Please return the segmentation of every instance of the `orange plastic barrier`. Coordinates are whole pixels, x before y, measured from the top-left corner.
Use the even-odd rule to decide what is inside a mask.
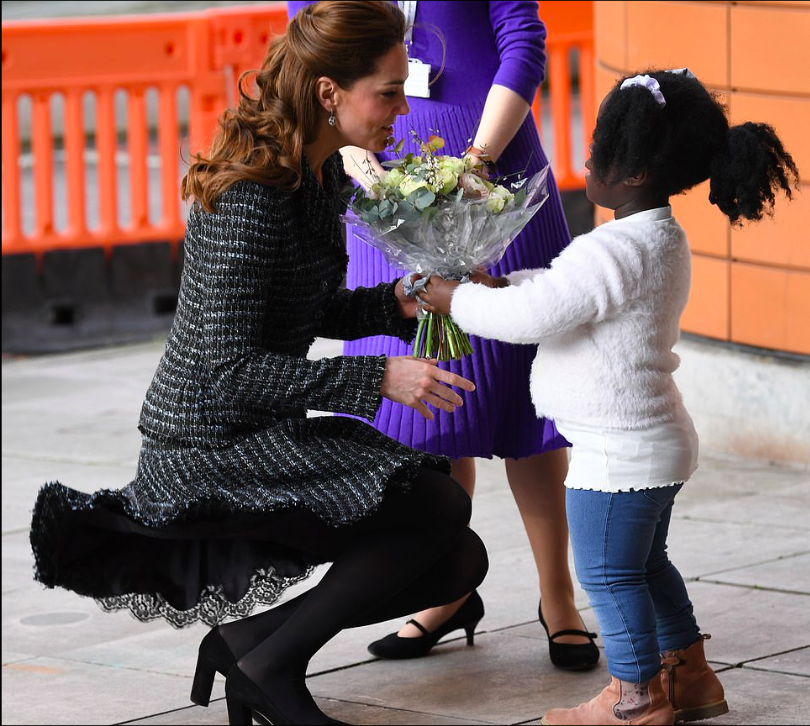
[[[547,27],[547,70],[552,128],[553,168],[558,187],[563,190],[584,189],[584,168],[574,168],[571,145],[580,142],[583,161],[589,157],[588,148],[596,116],[594,41],[594,3],[589,0],[540,0],[539,15]],[[576,96],[573,80],[571,57],[574,50],[578,55],[579,91],[581,134],[578,139],[572,137],[573,104]],[[532,109],[536,123],[542,134],[542,95],[538,92]]]
[[[236,102],[236,82],[241,72],[261,64],[270,36],[284,31],[287,22],[286,7],[278,4],[163,15],[2,23],[2,120],[3,254],[34,252],[40,260],[44,251],[81,247],[102,247],[108,255],[113,246],[154,240],[169,241],[174,251],[184,235],[184,224],[179,196],[180,150],[185,141],[192,152],[208,148],[222,110]],[[592,130],[594,84],[592,2],[540,2],[540,14],[550,31],[548,46],[555,171],[561,188],[583,188],[585,178],[571,167],[571,88],[569,56],[572,47],[580,52],[579,70],[584,137]],[[24,230],[21,160],[25,142],[18,120],[21,98],[31,102],[30,155],[33,165],[33,230]],[[63,98],[64,114],[62,118],[66,200],[59,200],[54,188],[53,97]],[[97,204],[87,205],[88,185],[86,137],[89,125],[84,110],[88,93],[95,100],[94,150],[97,161]],[[160,163],[161,208],[158,221],[149,220],[149,163]],[[129,169],[129,223],[122,223],[117,155],[126,155]],[[148,99],[157,95],[157,146],[150,151]],[[179,123],[178,94],[183,89],[189,97],[189,141]],[[67,226],[56,229],[54,201],[67,205]],[[126,123],[116,123],[117,96],[126,93]],[[89,225],[87,207],[98,208],[98,225]],[[541,116],[540,93],[533,109],[539,124]],[[126,146],[122,145],[118,128],[126,129]]]
[[[206,149],[216,128],[216,117],[235,100],[235,83],[240,73],[261,63],[271,34],[283,32],[287,21],[285,6],[276,5],[265,8],[248,7],[166,15],[4,23],[2,29],[2,54],[3,254],[52,250],[70,247],[101,246],[108,252],[113,245],[165,239],[176,245],[185,232],[180,206],[178,176],[182,131],[178,122],[177,94],[185,88],[190,96],[189,121],[190,149]],[[64,142],[68,227],[57,231],[54,224],[53,153],[51,100],[56,93],[64,97]],[[24,235],[21,211],[21,177],[19,163],[22,147],[17,117],[20,98],[30,98],[31,112],[30,146],[33,163],[35,218],[34,234]],[[85,130],[83,96],[92,94],[96,104],[95,133],[99,225],[89,229],[86,218]],[[162,208],[159,222],[149,222],[147,159],[149,148],[146,94],[154,89],[157,93],[157,122]],[[116,155],[123,152],[129,156],[130,224],[120,225]],[[126,149],[118,149],[115,96],[123,90],[126,94]]]

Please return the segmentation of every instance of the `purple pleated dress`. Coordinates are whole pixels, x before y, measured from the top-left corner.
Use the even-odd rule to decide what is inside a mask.
[[[407,140],[403,153],[417,150],[411,143],[411,128],[423,139],[435,133],[445,140],[444,154],[460,156],[474,138],[489,89],[493,83],[511,88],[531,104],[544,75],[546,30],[538,16],[538,3],[510,0],[423,1],[418,3],[410,55],[430,64],[432,79],[442,64],[442,46],[434,31],[438,28],[446,45],[445,67],[439,79],[430,87],[430,99],[409,97],[410,113],[397,119],[394,138]],[[537,418],[529,394],[529,375],[537,346],[516,345],[470,336],[475,353],[462,359],[439,363],[442,367],[476,382],[476,392],[464,394],[464,405],[451,414],[434,408],[435,419],[428,421],[414,410],[384,398],[373,424],[378,430],[414,448],[451,457],[522,458],[569,445],[550,420]],[[519,269],[546,267],[571,240],[556,184],[550,173],[549,199],[507,250],[501,262],[488,271],[497,277]],[[389,267],[382,254],[355,236],[351,225],[347,229],[348,266],[347,287],[370,286],[400,278],[408,271]],[[499,174],[508,174],[525,169],[529,177],[547,163],[531,113],[497,162]],[[345,343],[345,355],[411,355],[412,347],[385,335]],[[290,17],[308,2],[292,1],[287,3]],[[392,155],[379,154],[381,161]]]

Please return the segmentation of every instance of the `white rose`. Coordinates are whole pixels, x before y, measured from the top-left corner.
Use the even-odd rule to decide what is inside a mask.
[[[440,170],[448,170],[457,176],[465,172],[464,163],[460,158],[449,156],[440,156],[438,158]]]
[[[398,186],[406,176],[398,167],[385,172],[381,175],[380,182],[385,186],[389,188],[394,188]]]
[[[442,169],[440,165],[438,174],[437,185],[437,192],[443,194],[448,194],[454,190],[458,184],[458,176],[449,169]]]
[[[415,191],[421,188],[428,188],[427,181],[416,179],[410,176],[406,176],[399,185],[399,189],[403,196],[407,197],[408,196]]]
[[[502,211],[505,204],[505,200],[501,197],[493,194],[488,197],[485,204],[487,209],[488,210],[493,213],[498,213]]]

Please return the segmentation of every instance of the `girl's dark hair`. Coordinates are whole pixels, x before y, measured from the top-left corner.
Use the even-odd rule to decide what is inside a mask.
[[[616,84],[601,106],[594,132],[591,159],[596,178],[611,184],[646,171],[655,191],[667,196],[681,193],[710,178],[710,200],[734,223],[762,219],[763,213],[771,215],[776,193],[781,189],[792,199],[792,187],[798,186],[798,170],[772,127],[766,124],[749,122],[729,128],[725,107],[697,79],[671,72],[648,70],[641,72],[657,80],[667,105],[660,106],[651,92],[641,85],[620,89],[621,81]]]
[[[320,117],[325,113],[317,99],[316,82],[320,76],[329,76],[343,89],[350,89],[356,81],[373,74],[381,57],[404,40],[405,18],[397,5],[386,0],[331,0],[302,7],[290,21],[285,34],[273,38],[260,70],[243,72],[239,80],[239,103],[237,109],[227,109],[219,121],[220,128],[207,155],[197,154],[181,184],[182,199],[195,197],[206,211],[212,212],[218,197],[231,185],[243,179],[294,191],[301,184],[301,161],[304,145],[314,140]],[[255,98],[243,90],[243,79],[254,72],[257,93]]]

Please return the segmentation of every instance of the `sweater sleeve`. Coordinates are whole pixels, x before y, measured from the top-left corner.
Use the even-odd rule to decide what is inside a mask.
[[[489,5],[490,18],[500,59],[500,65],[492,83],[507,87],[520,95],[531,105],[537,90],[544,78],[546,57],[545,52],[546,28],[538,16],[538,3],[534,1],[518,0],[490,0]]]
[[[202,262],[202,279],[196,281],[202,289],[201,355],[206,356],[213,390],[222,399],[274,409],[303,408],[360,415],[372,421],[381,401],[380,389],[385,369],[385,356],[341,356],[316,360],[272,352],[263,343],[268,313],[268,295],[275,273],[274,268],[286,243],[273,208],[262,215],[244,215],[244,209],[250,207],[237,191],[220,196],[217,213],[210,215],[206,223],[207,243]]]
[[[318,333],[321,337],[350,340],[373,335],[387,335],[397,337],[407,343],[414,339],[417,324],[415,320],[401,318],[394,293],[396,282],[380,284],[372,288],[359,287],[353,290],[340,289],[326,306],[325,315]]]
[[[643,256],[631,245],[613,245],[597,230],[574,240],[553,262],[550,268],[537,270],[532,278],[504,288],[492,288],[475,284],[462,284],[455,290],[451,303],[451,316],[465,332],[506,342],[527,344],[541,342],[543,338],[563,333],[588,323],[596,323],[614,316],[638,296],[643,273]]]

